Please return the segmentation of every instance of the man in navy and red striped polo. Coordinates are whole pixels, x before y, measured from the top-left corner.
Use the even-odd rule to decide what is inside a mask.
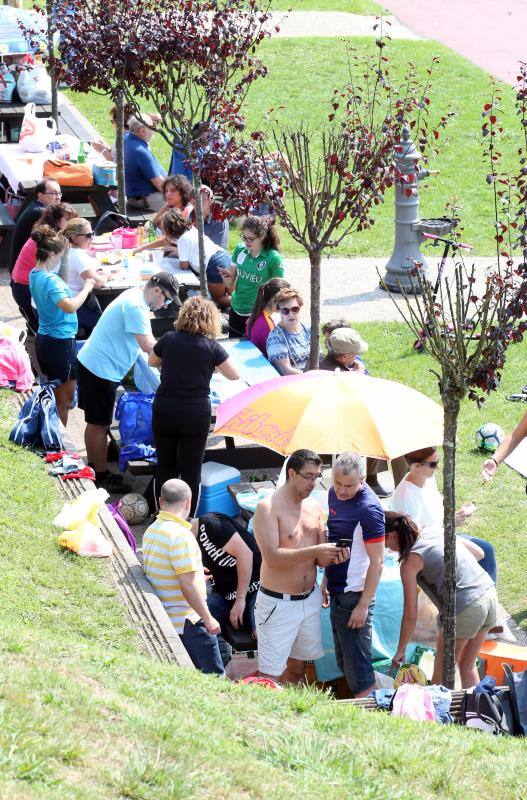
[[[341,540],[350,540],[351,552],[348,561],[326,567],[327,589],[330,595],[330,613],[337,663],[344,674],[350,689],[355,697],[365,697],[374,687],[375,680],[372,662],[372,631],[371,620],[375,594],[383,570],[385,541],[384,512],[377,496],[366,483],[366,460],[354,452],[345,452],[337,458],[333,471],[333,486],[329,491],[328,503],[329,509],[328,520],[329,542],[334,543]]]

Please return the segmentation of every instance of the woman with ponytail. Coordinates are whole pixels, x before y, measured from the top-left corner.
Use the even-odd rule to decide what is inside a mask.
[[[424,533],[420,533],[418,526],[408,515],[387,510],[385,518],[386,547],[398,553],[404,594],[404,608],[397,651],[392,660],[393,667],[398,668],[405,659],[406,648],[411,639],[417,620],[418,586],[437,608],[440,614],[440,624],[432,683],[441,684],[444,644],[442,628],[443,601],[445,586],[444,541],[442,529],[429,529]],[[496,624],[498,605],[495,587],[490,577],[475,560],[482,557],[482,552],[478,546],[468,540],[456,538],[456,659],[463,688],[474,686],[479,680],[476,664],[476,657],[490,629]]]
[[[69,287],[55,271],[59,267],[62,256],[68,246],[67,240],[50,226],[40,225],[33,229],[31,237],[36,244],[36,265],[29,275],[29,287],[38,312],[38,330],[36,338],[36,354],[40,369],[48,381],[58,380],[61,384],[54,389],[59,417],[65,427],[67,423],[69,410],[74,396],[76,380],[76,342],[75,337],[78,329],[77,310],[85,301],[96,282],[91,278],[85,280],[79,293],[74,297]]]
[[[270,332],[274,329],[275,325],[272,315],[277,309],[275,300],[276,296],[282,289],[289,288],[290,284],[282,278],[272,278],[264,284],[260,285],[254,307],[248,319],[246,327],[246,335],[249,340],[254,343],[267,359],[267,339]]]
[[[231,296],[231,307],[229,317],[229,338],[236,338],[244,336],[247,322],[255,303],[259,286],[273,278],[283,278],[284,272],[282,259],[278,251],[280,244],[279,237],[275,227],[268,219],[249,215],[242,224],[241,231],[242,242],[233,250],[231,266],[218,269]]]

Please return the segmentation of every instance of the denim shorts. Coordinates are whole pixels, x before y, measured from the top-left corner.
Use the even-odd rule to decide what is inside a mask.
[[[331,595],[330,614],[337,664],[344,674],[350,690],[354,695],[365,690],[374,685],[375,679],[372,661],[372,625],[371,621],[374,604],[374,599],[370,604],[366,621],[363,627],[355,629],[347,628],[350,614],[361,599],[362,593],[350,591]]]
[[[77,356],[76,341],[74,337],[62,338],[61,339],[37,333],[35,345],[37,358],[39,366],[43,375],[45,375],[48,381],[59,380],[62,385],[71,380],[75,380],[77,376],[76,363],[77,365]]]

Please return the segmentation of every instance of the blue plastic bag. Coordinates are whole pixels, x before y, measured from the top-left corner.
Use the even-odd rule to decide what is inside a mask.
[[[119,398],[115,412],[115,417],[119,423],[119,430],[122,447],[131,444],[153,445],[152,422],[152,405],[155,394],[144,394],[140,392],[126,392]]]

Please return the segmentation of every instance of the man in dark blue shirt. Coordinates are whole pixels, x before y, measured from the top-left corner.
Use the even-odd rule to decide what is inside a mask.
[[[164,202],[162,191],[166,172],[150,150],[149,144],[154,134],[154,120],[149,114],[141,114],[141,121],[133,115],[128,121],[128,131],[124,139],[124,158],[126,193],[129,207],[142,209],[159,210]]]
[[[336,459],[333,471],[333,488],[329,490],[328,503],[329,510],[328,517],[329,542],[335,543],[341,540],[351,540],[351,556],[345,563],[329,565],[326,569],[327,589],[330,596],[330,613],[337,663],[344,674],[350,689],[355,697],[365,697],[374,687],[375,681],[371,655],[372,643],[371,619],[375,593],[383,570],[385,541],[384,513],[378,498],[366,483],[366,467],[364,458],[353,452],[345,452]]]

